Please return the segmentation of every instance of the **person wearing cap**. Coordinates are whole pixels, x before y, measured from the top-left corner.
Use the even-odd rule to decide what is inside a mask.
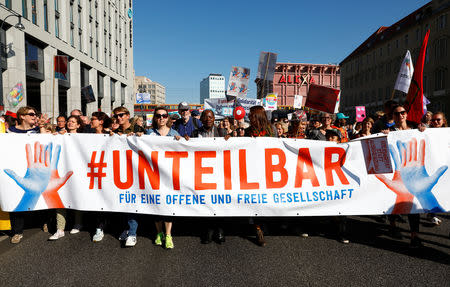
[[[191,113],[192,117],[197,119],[200,120],[200,112],[197,110],[193,110]]]
[[[341,134],[341,137],[340,142],[348,142],[348,133],[346,127],[347,122],[346,121],[349,117],[344,115],[343,113],[337,113],[336,116],[335,126],[331,126],[334,128],[339,130]]]
[[[181,118],[176,121],[175,124],[175,130],[183,137],[191,137],[194,130],[198,129],[202,126],[201,122],[198,119],[191,117],[191,114],[189,110],[189,105],[185,102],[181,102],[178,106],[178,113],[180,114]]]

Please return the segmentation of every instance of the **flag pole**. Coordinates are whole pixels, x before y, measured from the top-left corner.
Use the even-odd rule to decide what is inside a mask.
[[[395,93],[395,89],[393,89],[390,100],[393,100]]]
[[[56,59],[54,55],[53,60],[54,58],[53,65],[54,63],[53,76],[53,82],[52,99],[52,124],[56,124],[55,119],[55,81],[56,83],[55,74],[55,69]]]

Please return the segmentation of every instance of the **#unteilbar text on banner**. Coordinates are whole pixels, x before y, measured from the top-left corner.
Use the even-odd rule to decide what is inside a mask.
[[[383,142],[367,145],[371,152],[370,156],[365,157],[361,140],[343,144],[321,141],[269,138],[231,138],[227,141],[221,138],[194,139],[177,141],[173,138],[148,136],[136,137],[79,134],[73,135],[37,135],[1,134],[0,163],[0,208],[4,211],[27,211],[54,208],[66,208],[89,211],[106,211],[183,216],[298,216],[365,215],[397,213],[448,212],[450,208],[450,194],[447,189],[450,183],[449,163],[450,128],[428,129],[422,133],[416,130],[392,132],[387,136],[388,150]],[[368,174],[368,165],[372,171],[392,169],[393,172]]]

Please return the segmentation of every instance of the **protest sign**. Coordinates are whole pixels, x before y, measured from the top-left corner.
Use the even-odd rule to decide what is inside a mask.
[[[152,126],[153,114],[146,114],[146,125],[148,126]]]
[[[277,109],[277,94],[275,93],[273,94],[268,94],[263,100],[263,105],[265,109],[265,110],[269,110],[272,111]]]
[[[213,111],[216,117],[216,119],[221,119],[225,117],[229,117],[233,115],[234,101],[229,101],[225,98],[215,98],[213,99],[205,99],[204,104],[204,109],[208,109]]]
[[[303,96],[299,95],[295,95],[294,98],[294,106],[293,104],[294,109],[301,109],[303,105]]]
[[[244,97],[247,95],[249,78],[250,78],[250,68],[238,67],[233,66],[230,73],[229,82],[227,90],[227,95],[234,96]]]
[[[55,79],[58,79],[67,81],[68,79],[68,56],[64,56],[56,55],[58,56],[54,56],[54,75]]]
[[[136,103],[139,104],[150,104],[151,102],[151,97],[149,93],[136,93]]]
[[[275,68],[276,67],[277,55],[276,53],[266,52],[261,52],[260,55],[259,59],[258,70],[256,78],[258,79],[267,80],[273,81]]]
[[[248,121],[248,116],[250,112],[250,108],[253,106],[257,106],[261,105],[261,100],[259,99],[247,98],[243,98],[237,97],[235,100],[235,107],[240,106],[245,110],[245,117]]]
[[[356,121],[358,122],[362,122],[366,117],[365,106],[357,106],[355,107],[356,111]]]
[[[306,107],[320,111],[330,113],[335,113],[335,109],[338,98],[340,92],[339,90],[319,85],[311,84],[309,88],[308,96],[307,96],[305,104]]]
[[[109,211],[181,216],[310,216],[386,214],[393,213],[449,212],[450,208],[450,195],[447,190],[450,183],[450,174],[447,170],[450,163],[450,128],[428,129],[422,133],[416,130],[392,132],[388,135],[390,160],[393,164],[394,173],[367,174],[364,150],[360,141],[337,144],[332,142],[273,138],[230,138],[227,142],[223,138],[183,139],[178,141],[171,137],[144,136],[136,137],[83,134],[61,135],[42,135],[0,134],[0,182],[0,208],[5,211],[27,211],[52,208],[67,208],[90,211]],[[396,195],[400,192],[411,193],[411,201],[408,205]],[[388,162],[384,151],[382,162]]]
[[[87,103],[96,102],[93,89],[91,85],[89,85],[87,86],[82,88],[81,91],[82,99]]]

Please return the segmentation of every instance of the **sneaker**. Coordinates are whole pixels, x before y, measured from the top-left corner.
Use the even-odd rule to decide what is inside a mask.
[[[99,242],[103,239],[104,235],[104,233],[102,229],[98,228],[97,227],[95,235],[93,237],[93,242]]]
[[[48,226],[46,222],[45,225],[44,223],[42,228],[43,232],[44,232],[48,233]]]
[[[11,243],[13,244],[17,244],[21,242],[22,237],[23,239],[23,234],[15,234],[11,239]]]
[[[307,233],[303,233],[305,232],[301,233],[301,237],[304,238],[308,238],[309,236],[309,234]]]
[[[76,234],[80,232],[80,229],[74,228],[70,231],[70,234]]]
[[[52,241],[57,240],[65,236],[65,234],[63,230],[57,230],[57,232],[50,237],[50,238],[48,239]]]
[[[172,241],[172,236],[170,235],[166,235],[165,240],[165,248],[168,249],[172,249],[174,248],[173,239]]]
[[[162,245],[164,238],[164,234],[161,232],[157,234],[156,238],[154,243],[156,243],[154,244],[158,246],[162,246]]]
[[[127,240],[128,236],[128,230],[124,230],[121,235],[120,235],[118,239],[120,240],[118,241],[123,241]]]
[[[437,226],[441,224],[442,220],[435,216],[431,218],[430,217],[430,222],[435,225]]]
[[[256,229],[256,237],[258,245],[263,247],[266,246],[266,242],[264,238],[264,234],[260,227],[258,226]]]
[[[137,240],[136,236],[128,236],[126,240],[125,245],[127,247],[132,247],[136,245],[137,241]]]
[[[348,239],[344,237],[341,237],[339,241],[344,244],[349,244],[350,243]]]

